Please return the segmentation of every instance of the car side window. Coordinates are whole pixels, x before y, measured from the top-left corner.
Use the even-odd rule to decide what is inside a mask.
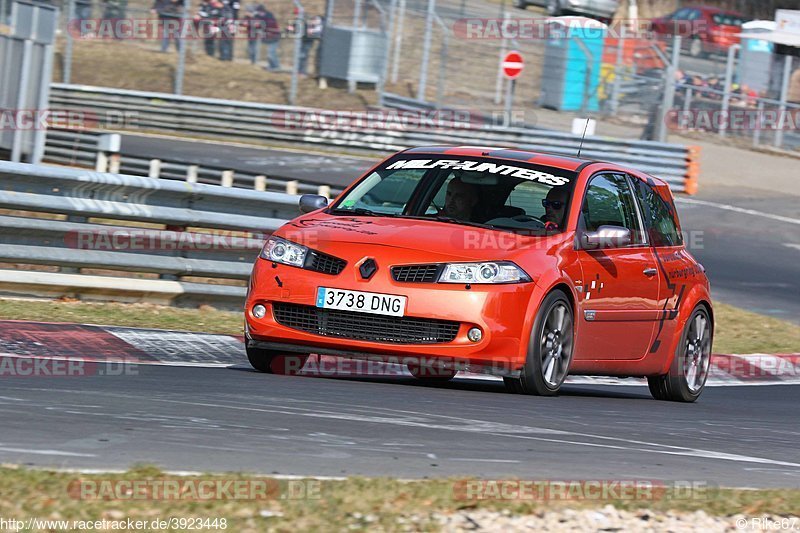
[[[671,201],[665,200],[657,190],[642,180],[633,178],[640,203],[650,243],[654,246],[677,246],[683,243],[682,236],[680,232],[674,206]]]
[[[684,9],[680,9],[673,14],[672,17],[673,20],[683,20],[687,18],[690,10],[687,8],[682,8]]]
[[[592,178],[586,192],[581,214],[582,228],[586,231],[597,231],[600,226],[608,225],[623,227],[631,230],[633,243],[641,243],[641,232],[635,204],[635,200],[625,177],[620,175],[612,174],[601,174]]]

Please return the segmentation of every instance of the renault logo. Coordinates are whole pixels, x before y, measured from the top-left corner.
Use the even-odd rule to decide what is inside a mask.
[[[359,267],[359,271],[363,279],[367,280],[371,278],[377,270],[377,264],[373,258],[367,258]]]

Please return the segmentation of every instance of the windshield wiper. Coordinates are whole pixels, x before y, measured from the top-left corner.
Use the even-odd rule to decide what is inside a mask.
[[[376,212],[369,209],[363,208],[355,208],[351,209],[339,208],[334,209],[330,209],[329,213],[337,215],[354,215],[363,216],[386,217],[396,217],[397,215],[392,213],[388,213]]]
[[[455,224],[488,229],[497,229],[493,225],[481,223],[467,221],[443,215],[426,216],[420,215],[399,215],[398,218],[403,218],[421,220],[437,221],[439,222]]]

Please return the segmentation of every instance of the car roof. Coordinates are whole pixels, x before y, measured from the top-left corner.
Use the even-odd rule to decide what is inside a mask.
[[[591,165],[601,165],[606,169],[622,171],[641,179],[652,180],[659,184],[666,184],[663,181],[648,174],[605,161],[574,157],[509,147],[459,146],[437,145],[439,146],[424,146],[412,148],[403,151],[404,154],[427,154],[441,156],[481,157],[543,165],[565,170],[578,172]]]

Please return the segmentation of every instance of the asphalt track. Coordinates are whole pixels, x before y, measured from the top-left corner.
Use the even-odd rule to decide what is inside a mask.
[[[652,400],[645,387],[573,385],[555,399],[507,394],[500,383],[462,380],[442,386],[425,386],[408,379],[350,379],[259,375],[244,364],[226,368],[135,366],[122,376],[0,378],[0,428],[0,462],[77,469],[125,469],[137,463],[155,464],[173,471],[243,471],[269,474],[331,476],[359,475],[416,478],[468,475],[496,478],[518,476],[527,479],[642,479],[691,481],[725,486],[800,487],[800,458],[796,410],[800,397],[800,386],[722,387],[707,389],[698,403],[686,405]]]
[[[800,324],[800,235],[800,204],[797,197],[768,191],[705,186],[701,184],[700,193],[694,199],[706,203],[695,203],[679,200],[678,208],[684,231],[689,233],[690,250],[705,266],[712,283],[712,293],[721,301]],[[213,142],[214,149],[209,149],[209,143],[129,135],[123,135],[121,153],[185,161],[199,165],[225,166],[237,170],[270,174],[277,167],[283,175],[311,183],[323,183],[341,187],[350,183],[379,159],[334,156],[322,153],[225,145],[223,149]],[[788,218],[794,223],[724,208],[728,206]]]

